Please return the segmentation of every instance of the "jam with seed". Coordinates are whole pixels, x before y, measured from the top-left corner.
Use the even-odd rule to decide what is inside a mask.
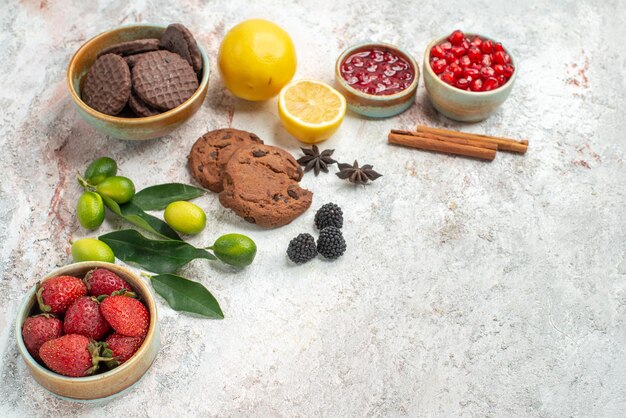
[[[398,93],[408,88],[413,82],[415,75],[412,65],[405,59],[394,51],[386,48],[373,47],[373,48],[356,52],[348,56],[342,63],[340,67],[340,73],[343,79],[352,87],[364,93],[374,95],[390,95]]]
[[[483,39],[478,36],[468,37],[461,30],[456,30],[438,45],[434,46],[431,50],[429,59],[432,70],[442,81],[456,88],[468,91],[481,92],[494,90],[506,84],[514,73],[515,69],[511,63],[511,59],[501,43]]]

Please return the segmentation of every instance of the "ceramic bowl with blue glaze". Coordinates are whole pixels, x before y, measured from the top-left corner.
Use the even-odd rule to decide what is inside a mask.
[[[33,358],[26,348],[22,336],[22,327],[24,322],[37,302],[36,294],[36,286],[33,286],[24,298],[19,309],[15,325],[15,333],[17,341],[18,350],[32,375],[39,384],[52,393],[62,398],[80,402],[90,402],[106,400],[119,395],[138,381],[150,367],[156,358],[160,344],[158,319],[155,298],[149,286],[138,276],[125,268],[112,263],[87,261],[71,264],[55,270],[42,278],[42,282],[51,278],[66,275],[83,278],[88,271],[97,268],[104,268],[115,273],[128,283],[139,296],[147,308],[150,315],[149,327],[143,343],[135,354],[125,362],[112,370],[86,377],[69,377],[58,374],[48,369]]]
[[[463,122],[477,122],[485,119],[494,113],[498,108],[508,97],[513,87],[519,68],[515,59],[509,50],[505,50],[511,58],[511,63],[515,68],[514,73],[505,84],[493,90],[485,92],[478,92],[462,90],[443,82],[435,73],[430,65],[430,54],[433,47],[445,41],[448,35],[433,40],[425,50],[423,66],[424,84],[429,98],[435,109],[448,118]],[[491,38],[479,35],[481,39],[496,41]],[[478,35],[465,33],[471,39]]]
[[[385,118],[397,115],[407,110],[415,101],[415,97],[419,79],[419,68],[416,62],[408,53],[397,47],[389,44],[381,43],[368,42],[355,45],[345,50],[339,57],[336,62],[335,71],[335,77],[337,90],[343,94],[346,99],[348,109],[357,114],[370,118]],[[354,54],[373,49],[380,49],[384,51],[389,51],[407,61],[412,68],[414,76],[410,85],[405,89],[397,93],[388,95],[382,95],[368,94],[351,86],[343,77],[341,73],[341,66],[347,58]]]
[[[71,97],[81,117],[99,132],[115,138],[130,140],[142,140],[151,139],[167,135],[187,121],[201,106],[207,93],[210,70],[210,64],[205,50],[198,44],[203,63],[201,76],[198,88],[192,96],[176,108],[154,116],[133,118],[128,117],[112,116],[96,111],[84,103],[81,99],[81,91],[82,83],[88,71],[95,61],[99,52],[106,48],[115,44],[139,39],[160,38],[167,26],[163,25],[143,24],[133,24],[108,31],[94,37],[81,46],[70,61],[67,73],[67,82]]]

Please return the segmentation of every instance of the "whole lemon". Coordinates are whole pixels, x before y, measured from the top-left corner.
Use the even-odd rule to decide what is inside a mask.
[[[259,101],[266,100],[278,94],[282,88],[290,81],[295,73],[297,62],[295,48],[290,36],[279,26],[269,21],[261,19],[251,19],[240,23],[231,29],[223,39],[219,50],[218,63],[225,85],[232,94],[240,98],[253,101]]]
[[[192,235],[200,233],[206,227],[206,216],[203,210],[195,204],[185,201],[176,201],[169,204],[164,211],[164,217],[167,224],[175,230],[182,233]]]
[[[72,244],[71,249],[72,258],[75,262],[88,261],[101,261],[113,263],[115,260],[114,254],[111,248],[105,243],[94,238],[84,238],[76,241]]]

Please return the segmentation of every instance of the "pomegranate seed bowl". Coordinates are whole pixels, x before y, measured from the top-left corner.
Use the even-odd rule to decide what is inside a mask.
[[[440,37],[432,41],[425,50],[423,67],[424,81],[428,96],[435,109],[448,118],[464,122],[478,122],[492,115],[508,97],[513,87],[518,71],[517,63],[508,49],[494,39],[481,35],[456,30],[450,34]]]
[[[111,399],[123,393],[137,382],[153,364],[160,346],[156,302],[150,286],[141,278],[126,268],[107,262],[86,261],[72,264],[56,269],[40,280],[40,287],[34,285],[25,296],[19,309],[15,325],[15,331],[18,350],[32,376],[40,385],[60,398],[76,402],[99,402]],[[89,278],[93,278],[98,270],[117,277],[138,299],[132,299],[142,303],[149,317],[144,325],[146,330],[142,341],[125,358],[117,357],[108,360],[119,360],[116,367],[111,368],[103,363],[95,373],[82,375],[70,374],[52,370],[46,358],[42,355],[45,346],[69,338],[89,340],[78,331],[69,332],[68,323],[71,307],[67,311],[62,326],[66,332],[62,337],[44,343],[39,351],[39,356],[33,354],[31,332],[27,335],[27,328],[24,323],[35,318],[40,319],[47,314],[38,314],[41,304],[41,299],[45,298],[46,282],[54,283],[60,279],[70,279],[86,287],[82,282],[88,283]],[[61,318],[63,314],[52,311],[51,318]],[[99,340],[103,340],[106,334],[119,335],[111,328]],[[95,336],[90,345],[97,345]],[[63,349],[56,346],[55,350],[62,353]],[[109,344],[109,348],[115,352],[116,348]],[[77,298],[91,300],[88,296]],[[124,296],[116,296],[123,299],[131,299]]]
[[[368,42],[355,45],[345,50],[336,61],[335,72],[335,77],[337,88],[346,98],[348,109],[360,115],[371,118],[384,118],[394,116],[405,111],[414,103],[419,77],[419,68],[414,59],[406,52],[395,46],[389,44]]]

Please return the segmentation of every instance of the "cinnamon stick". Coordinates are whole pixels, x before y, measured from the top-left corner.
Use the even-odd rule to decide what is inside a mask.
[[[485,148],[489,149],[498,150],[498,145],[495,143],[481,139],[468,139],[462,138],[450,137],[427,133],[409,131],[407,130],[398,130],[392,129],[391,133],[395,134],[415,136],[421,137],[429,139],[442,140],[459,144],[473,146],[481,148]]]
[[[422,136],[410,135],[406,135],[390,132],[388,136],[388,143],[395,144],[425,150],[459,155],[492,161],[496,155],[496,149],[484,148],[447,141],[443,140],[433,139]]]
[[[528,147],[528,140],[523,140],[519,141],[507,138],[461,132],[418,125],[415,131],[425,133],[434,134],[451,138],[470,139],[481,140],[497,144],[499,150],[525,154]]]

